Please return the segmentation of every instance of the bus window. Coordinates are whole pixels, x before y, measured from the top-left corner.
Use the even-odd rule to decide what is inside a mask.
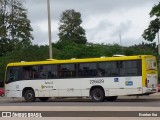
[[[8,68],[7,73],[7,82],[11,82],[19,80],[20,76],[19,77],[20,73],[19,75],[20,68],[18,67],[11,67],[13,68]]]
[[[123,76],[138,76],[140,73],[140,68],[141,70],[139,63],[138,65],[138,61],[137,60],[134,60],[130,61],[120,61],[120,75]]]
[[[101,71],[103,73],[100,75],[104,76],[109,77],[115,77],[119,75],[119,73],[118,62],[100,62],[102,63],[98,63],[98,71]]]
[[[35,79],[39,78],[38,70],[38,66],[24,66],[26,67],[22,67],[22,79],[26,80],[31,79]]]
[[[44,64],[44,66],[39,66],[39,74],[41,79],[45,79],[48,78],[46,67],[47,68]]]
[[[97,76],[97,64],[95,63],[80,63],[79,66],[78,72],[78,76],[83,77],[87,77],[88,76],[89,77],[94,76],[92,77]]]
[[[39,66],[39,74],[41,79],[45,79],[48,78],[46,79],[55,78],[57,77],[57,65],[42,65],[44,66]]]
[[[58,67],[57,65],[49,65],[47,68],[48,74],[48,78],[54,78],[58,77],[58,71],[57,73]]]
[[[75,64],[61,64],[59,68],[59,77],[76,77],[76,73]]]

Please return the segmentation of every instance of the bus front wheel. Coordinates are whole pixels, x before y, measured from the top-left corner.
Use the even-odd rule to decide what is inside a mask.
[[[103,90],[99,88],[96,88],[92,90],[91,93],[92,100],[96,102],[102,102],[104,100],[105,94],[104,96],[104,91]]]
[[[29,89],[25,91],[24,95],[24,99],[28,102],[34,102],[36,98],[35,99],[35,94],[33,90],[31,90]]]

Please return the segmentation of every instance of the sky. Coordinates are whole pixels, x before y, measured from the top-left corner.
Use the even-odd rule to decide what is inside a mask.
[[[87,42],[103,44],[119,44],[123,46],[130,46],[136,44],[142,43],[142,41],[146,41],[142,37],[143,31],[148,27],[149,23],[152,19],[149,15],[152,7],[160,2],[160,0],[50,0],[51,14],[52,42],[56,43],[59,39],[58,35],[59,31],[58,30],[60,17],[62,13],[66,10],[70,9],[74,9],[76,11],[81,13],[82,24],[81,25],[86,31]],[[34,37],[33,44],[44,45],[49,45],[48,34],[48,21],[47,4],[47,0],[25,0],[24,5],[28,12],[28,18],[31,22],[31,25],[33,29],[32,33]],[[119,39],[121,35],[121,40]]]

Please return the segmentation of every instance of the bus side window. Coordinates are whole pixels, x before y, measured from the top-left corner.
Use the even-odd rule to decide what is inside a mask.
[[[61,66],[60,64],[59,73],[59,77],[65,77],[63,78],[71,77],[71,78],[76,76],[76,73],[75,64],[62,64]]]
[[[9,81],[11,81],[15,80],[15,76],[12,70],[10,70],[9,73]]]
[[[16,68],[9,68],[7,71],[7,81],[15,81],[19,80],[19,68],[17,67],[18,68],[14,67]]]
[[[22,79],[26,80],[39,78],[38,67],[36,66],[26,66],[22,68]]]
[[[80,63],[78,69],[78,76],[83,77],[93,77],[97,76],[97,63]]]
[[[22,79],[26,80],[30,79],[30,67],[26,66],[27,67],[23,67],[22,70]]]
[[[110,61],[107,62],[102,62],[98,63],[98,76],[113,77],[115,77],[119,75],[119,73],[118,62],[116,61],[111,62],[113,61],[110,62]]]
[[[29,71],[25,70],[22,71],[23,77],[24,78],[21,78],[26,80],[30,78],[29,75]]]
[[[138,69],[139,65],[138,67],[138,61],[136,60],[127,60],[125,61],[121,61],[120,64],[120,75],[123,76],[137,76],[139,72],[138,73]]]
[[[39,66],[39,75],[40,79],[50,79],[58,77],[57,76],[57,65],[41,65],[43,66]]]
[[[45,71],[41,71],[40,74],[40,78],[45,79],[43,78],[47,78],[47,73]]]
[[[98,76],[100,77],[105,75],[105,70],[104,69],[100,69],[99,67],[98,72]]]

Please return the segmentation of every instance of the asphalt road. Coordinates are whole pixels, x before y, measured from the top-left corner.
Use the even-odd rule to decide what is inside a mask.
[[[115,111],[131,111],[130,114],[135,112],[131,112],[133,111],[141,111],[145,113],[145,111],[149,111],[151,114],[153,110],[155,114],[156,113],[158,112],[158,116],[160,116],[160,92],[159,94],[148,96],[141,97],[137,98],[135,97],[123,96],[119,97],[116,101],[112,102],[104,101],[106,102],[93,102],[89,99],[50,99],[50,100],[46,102],[42,102],[38,100],[35,102],[25,102],[24,99],[14,99],[2,97],[0,97],[0,111],[39,111],[37,112],[44,111],[108,111],[112,112],[112,110],[115,114]],[[63,117],[63,115],[60,116],[62,117],[53,117],[57,120],[98,120],[96,119],[102,120],[106,120],[106,118],[104,117]],[[114,117],[109,117],[110,120],[149,120],[152,118],[150,117],[120,117],[116,116]],[[46,117],[48,118],[42,117],[44,118],[28,118],[31,120],[53,120],[53,118],[51,117]],[[154,117],[154,120],[159,120],[159,117]],[[92,116],[93,115],[91,112],[86,115],[90,115]],[[11,118],[14,120],[18,120],[18,118]],[[137,115],[139,114],[138,112]]]
[[[45,102],[42,102],[38,100],[35,101],[37,102],[25,102],[24,99],[19,99],[15,98],[15,99],[10,98],[10,99],[3,97],[5,98],[0,98],[0,106],[123,106],[128,107],[126,106],[139,107],[160,107],[160,94],[156,94],[158,95],[145,96],[139,97],[140,98],[125,96],[119,97],[116,101],[112,102],[107,101],[101,102],[92,102],[92,100],[90,99],[51,99]]]

